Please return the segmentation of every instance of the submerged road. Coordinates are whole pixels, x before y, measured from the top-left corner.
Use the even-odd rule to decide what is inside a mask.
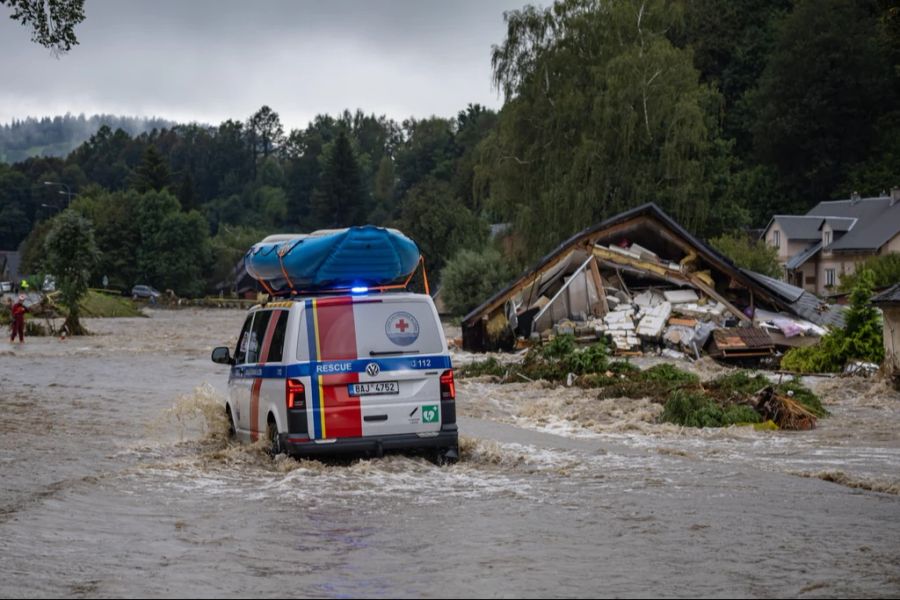
[[[272,460],[255,447],[226,444],[213,416],[225,387],[226,371],[208,359],[212,346],[233,343],[242,318],[237,311],[153,311],[150,318],[88,321],[96,336],[73,340],[30,339],[24,348],[0,346],[0,593],[3,597],[194,596],[556,597],[560,596],[893,597],[900,595],[900,497],[797,475],[823,469],[892,481],[900,474],[900,420],[894,406],[837,407],[833,423],[817,434],[757,432],[724,434],[613,427],[606,433],[534,421],[497,409],[516,402],[525,392],[520,388],[475,382],[459,385],[463,460],[444,468],[410,456],[327,464],[314,461]],[[885,422],[870,440],[854,420]],[[527,393],[550,396],[555,392],[536,388]]]

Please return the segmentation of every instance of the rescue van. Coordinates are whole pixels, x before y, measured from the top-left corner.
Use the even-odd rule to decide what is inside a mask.
[[[404,292],[297,297],[254,307],[247,314],[233,356],[229,348],[219,347],[212,352],[213,362],[231,365],[225,410],[235,436],[253,443],[264,435],[273,452],[301,456],[347,453],[380,456],[388,450],[425,450],[439,462],[456,461],[458,454],[454,376],[447,345],[431,296]]]

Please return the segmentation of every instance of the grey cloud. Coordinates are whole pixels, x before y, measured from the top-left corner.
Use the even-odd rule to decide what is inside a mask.
[[[226,118],[244,118],[265,102],[276,109],[290,127],[302,126],[317,113],[359,108],[400,119],[408,116],[451,115],[471,101],[497,107],[501,102],[490,81],[490,45],[502,41],[504,33],[503,11],[520,6],[516,0],[439,2],[430,0],[385,2],[339,0],[330,2],[205,0],[128,2],[104,0],[87,0],[86,19],[77,32],[81,44],[57,60],[46,50],[29,42],[28,31],[8,19],[0,6],[0,82],[0,122],[22,117],[69,112],[104,112],[216,123]]]

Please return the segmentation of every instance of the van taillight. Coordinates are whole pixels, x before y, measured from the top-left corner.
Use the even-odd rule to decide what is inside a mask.
[[[455,385],[454,381],[453,370],[451,369],[443,372],[440,378],[441,400],[455,400]]]
[[[288,409],[305,409],[305,388],[302,382],[296,379],[286,379],[286,405]]]

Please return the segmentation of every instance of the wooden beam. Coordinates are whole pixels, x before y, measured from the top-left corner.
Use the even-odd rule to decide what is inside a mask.
[[[722,304],[740,320],[745,323],[752,323],[752,320],[746,315],[729,302],[716,291],[694,275],[689,275],[688,278],[691,284],[702,291],[715,300]]]
[[[597,260],[595,256],[592,256],[590,262],[590,269],[594,284],[597,290],[600,300],[600,304],[601,314],[595,316],[602,317],[609,313],[609,306],[608,301],[604,287],[602,277],[597,264]]]

